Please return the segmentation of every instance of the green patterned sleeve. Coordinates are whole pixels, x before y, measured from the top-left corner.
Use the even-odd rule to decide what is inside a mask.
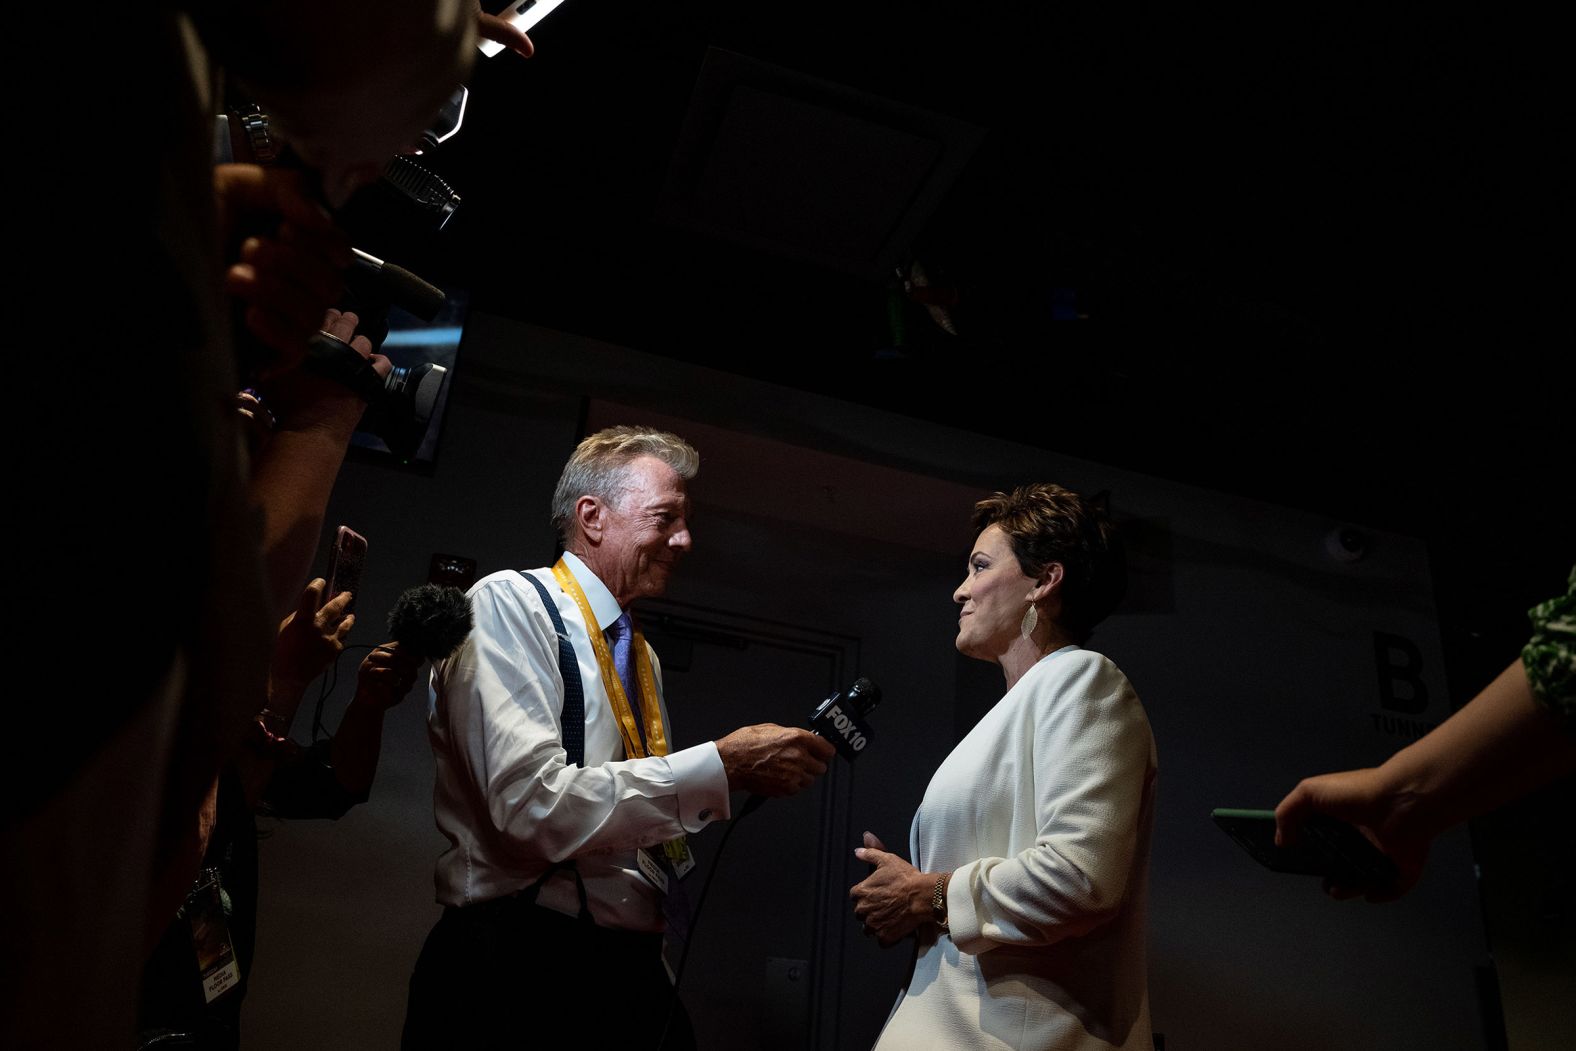
[[[1522,652],[1522,658],[1534,695],[1564,721],[1568,727],[1576,726],[1576,566],[1572,567],[1566,594],[1549,599],[1532,608],[1528,614],[1533,626],[1532,636]]]

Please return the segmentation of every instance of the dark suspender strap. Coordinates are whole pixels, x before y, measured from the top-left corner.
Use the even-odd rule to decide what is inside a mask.
[[[564,622],[555,602],[541,581],[528,572],[521,572],[522,576],[536,589],[551,619],[558,639],[559,653],[559,665],[565,693],[561,716],[562,740],[569,765],[584,766],[584,741],[585,723],[584,694],[577,658],[568,637]]]
[[[518,892],[515,897],[532,906],[536,906],[541,887],[550,879],[560,872],[567,871],[574,877],[579,901],[579,910],[577,919],[584,923],[591,924],[595,922],[589,908],[588,897],[583,880],[573,859],[566,859],[551,866],[528,887]]]
[[[584,692],[577,659],[568,637],[564,622],[554,600],[541,581],[527,571],[520,574],[536,589],[550,617],[558,639],[560,671],[565,693],[561,717],[561,735],[569,765],[584,766]],[[569,859],[553,865],[520,895],[533,905],[543,884],[559,871],[568,870],[574,877],[580,905],[579,919],[584,922],[592,922],[584,883],[573,860]]]

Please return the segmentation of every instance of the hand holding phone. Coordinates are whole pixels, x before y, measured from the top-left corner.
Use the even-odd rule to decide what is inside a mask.
[[[1398,876],[1395,864],[1352,824],[1321,814],[1312,814],[1302,825],[1300,839],[1293,845],[1277,846],[1275,842],[1275,812],[1268,810],[1217,808],[1211,815],[1214,822],[1256,860],[1273,871],[1324,876],[1328,886],[1357,890],[1381,896],[1396,885]]]

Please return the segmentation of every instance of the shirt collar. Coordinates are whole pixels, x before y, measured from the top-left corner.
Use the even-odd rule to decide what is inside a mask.
[[[623,612],[616,599],[602,581],[573,553],[566,551],[561,557],[587,598],[600,630],[605,631],[617,621]]]

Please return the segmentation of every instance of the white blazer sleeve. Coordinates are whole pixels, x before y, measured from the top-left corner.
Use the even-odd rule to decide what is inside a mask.
[[[1085,651],[1070,655],[1072,673],[1047,684],[1031,701],[1026,746],[1032,750],[1032,786],[1023,786],[1035,806],[1037,833],[1033,845],[1009,857],[984,857],[956,868],[946,894],[950,936],[961,951],[977,955],[1003,944],[1043,945],[1086,933],[1112,917],[1122,907],[1137,845],[1141,812],[1153,773],[1151,734],[1135,691],[1115,665],[1096,653]]]

